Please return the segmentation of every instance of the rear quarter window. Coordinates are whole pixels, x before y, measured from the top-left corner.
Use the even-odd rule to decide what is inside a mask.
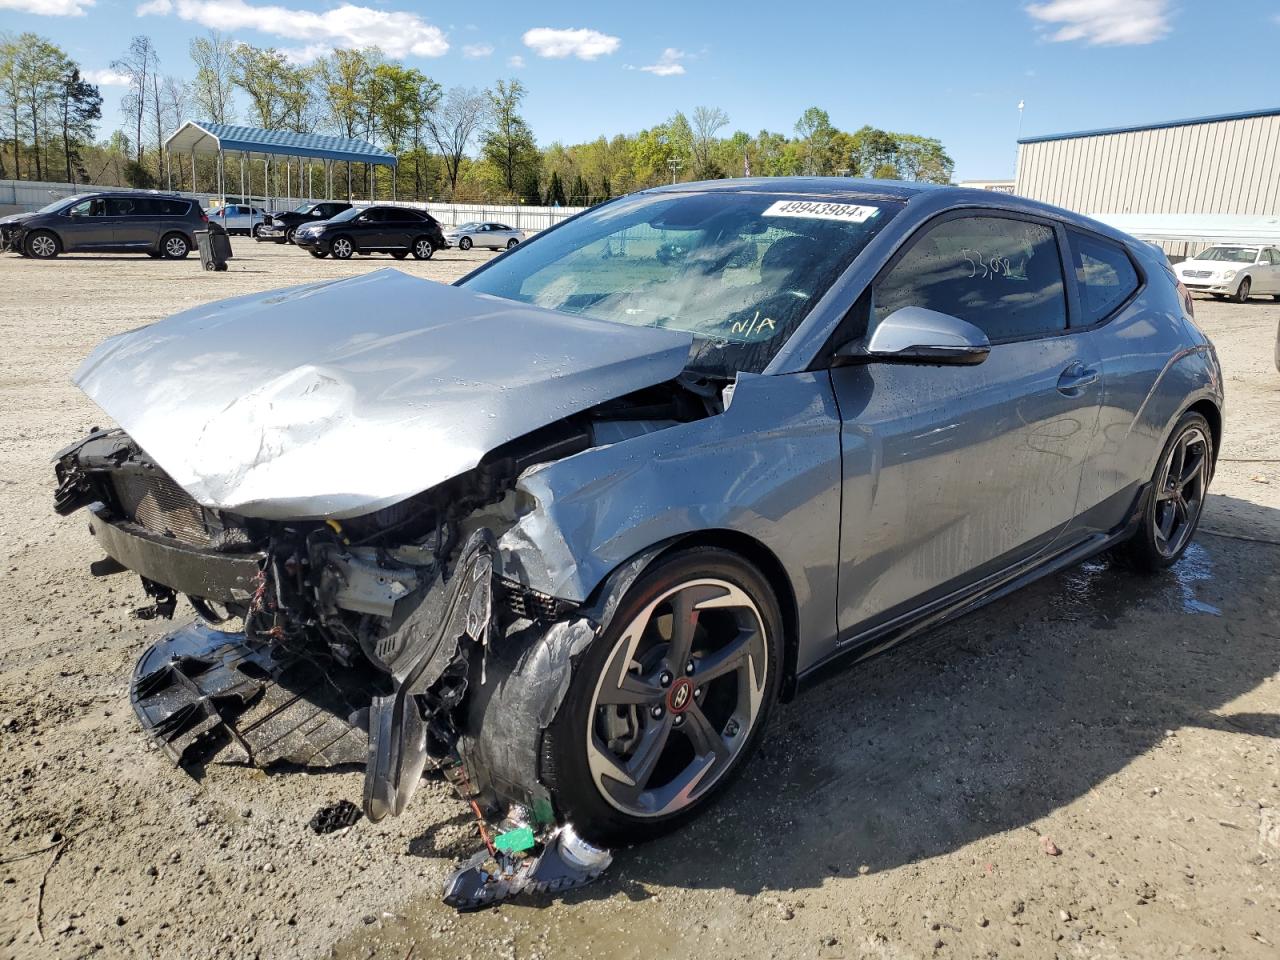
[[[1080,291],[1082,311],[1081,325],[1090,325],[1107,319],[1135,293],[1141,284],[1141,279],[1131,259],[1120,245],[1095,236],[1069,230],[1077,283]]]

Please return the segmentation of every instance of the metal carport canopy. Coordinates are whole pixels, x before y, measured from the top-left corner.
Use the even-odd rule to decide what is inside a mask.
[[[165,149],[170,152],[184,154],[249,153],[355,162],[389,166],[397,166],[397,159],[394,155],[367,142],[351,138],[317,134],[307,134],[201,121],[187,121],[165,141]]]

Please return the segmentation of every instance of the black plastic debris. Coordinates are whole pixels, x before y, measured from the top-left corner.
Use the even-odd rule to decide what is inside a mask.
[[[357,822],[362,815],[358,807],[346,799],[342,799],[320,808],[307,824],[312,831],[319,835],[331,833],[351,826]]]

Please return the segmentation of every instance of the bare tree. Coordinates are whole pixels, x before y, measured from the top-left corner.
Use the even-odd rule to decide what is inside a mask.
[[[191,39],[189,49],[190,55],[197,68],[191,91],[192,100],[204,119],[220,123],[226,123],[234,119],[234,43],[216,31],[210,31],[208,37]]]
[[[485,94],[475,88],[454,87],[449,89],[435,111],[426,117],[427,128],[444,161],[452,192],[456,191],[461,161],[477,130],[485,119],[488,106],[488,99]]]
[[[700,106],[694,109],[692,120],[692,148],[695,164],[695,174],[698,179],[705,179],[723,175],[714,167],[711,155],[717,141],[716,134],[729,123],[729,116],[720,108]]]
[[[146,35],[137,35],[132,40],[126,55],[111,62],[111,68],[129,76],[128,91],[122,100],[121,110],[135,128],[134,144],[136,152],[136,162],[141,164],[143,156],[143,127],[154,86],[153,76],[158,72],[159,58],[152,40]]]

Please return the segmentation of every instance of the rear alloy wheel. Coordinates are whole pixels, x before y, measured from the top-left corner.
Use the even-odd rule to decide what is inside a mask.
[[[646,838],[670,830],[697,814],[731,781],[755,747],[779,687],[782,658],[781,617],[772,591],[756,568],[724,549],[694,548],[657,562],[626,594],[601,638],[582,655],[565,699],[543,742],[543,763],[558,811],[587,839],[609,845]]]
[[[1212,433],[1206,420],[1200,413],[1188,412],[1179,421],[1163,452],[1152,481],[1151,491],[1136,534],[1116,551],[1117,556],[1128,565],[1140,570],[1155,572],[1172,565],[1182,556],[1194,536],[1203,508],[1212,472],[1213,454]]]
[[[330,246],[330,251],[335,259],[344,260],[350,259],[355,251],[351,240],[344,235],[333,240]]]
[[[412,252],[415,259],[420,260],[430,260],[434,254],[434,246],[429,238],[422,237],[415,240],[412,248]]]
[[[190,245],[186,238],[180,234],[167,234],[162,240],[161,251],[164,257],[168,259],[183,259],[187,257],[190,251]]]
[[[59,244],[56,236],[47,231],[38,231],[27,237],[24,246],[25,252],[27,256],[38,259],[51,259],[57,256],[59,252]]]
[[[518,245],[519,240],[513,238],[508,241],[506,246],[508,250]]]
[[[458,248],[464,251],[471,249],[473,244],[471,238],[464,236],[458,241]]]
[[[405,259],[408,255],[408,251],[391,251],[390,254],[394,259],[401,260]]]
[[[1235,294],[1232,298],[1234,302],[1243,304],[1247,302],[1250,296],[1251,288],[1251,281],[1249,277],[1245,277],[1240,283]]]

